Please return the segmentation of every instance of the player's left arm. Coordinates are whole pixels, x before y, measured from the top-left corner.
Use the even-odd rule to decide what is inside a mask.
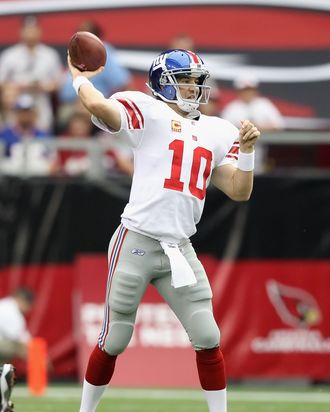
[[[253,170],[247,171],[239,169],[240,163],[239,161],[237,168],[230,164],[223,165],[215,168],[212,174],[212,183],[219,189],[232,199],[236,201],[245,201],[249,199],[253,188]],[[253,156],[255,143],[260,136],[260,132],[254,124],[247,120],[244,120],[239,131],[239,157],[241,153]]]

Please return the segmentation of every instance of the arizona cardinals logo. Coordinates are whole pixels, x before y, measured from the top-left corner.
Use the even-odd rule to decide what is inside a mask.
[[[322,316],[319,306],[315,298],[308,292],[302,289],[281,284],[274,280],[269,280],[266,284],[266,288],[268,296],[282,321],[289,326],[298,327],[311,327],[321,322]]]

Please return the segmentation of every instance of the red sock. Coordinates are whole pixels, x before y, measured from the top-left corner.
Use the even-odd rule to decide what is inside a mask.
[[[203,350],[196,350],[196,359],[198,372],[201,385],[204,390],[220,390],[226,388],[226,381],[225,374],[224,359],[221,351],[219,347],[216,348]]]
[[[91,384],[97,386],[105,385],[109,383],[112,377],[114,370],[117,356],[113,356],[108,354],[100,349],[97,345],[92,352],[90,356],[86,372],[85,379]]]

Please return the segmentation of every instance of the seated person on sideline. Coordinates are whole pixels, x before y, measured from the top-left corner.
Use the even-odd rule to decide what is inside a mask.
[[[7,362],[14,358],[26,359],[27,353],[27,345],[31,337],[27,325],[25,317],[32,309],[34,302],[34,294],[29,288],[19,288],[10,296],[0,299],[0,363]]]
[[[54,160],[53,155],[45,146],[42,142],[42,140],[49,137],[48,133],[38,128],[36,124],[37,118],[37,110],[34,99],[31,95],[24,94],[19,96],[15,104],[14,111],[13,124],[0,130],[0,141],[5,147],[5,157],[0,165],[3,172],[7,174],[17,174],[26,173],[32,175],[48,175],[51,169]]]
[[[12,295],[0,299],[0,389],[0,412],[13,412],[13,404],[10,399],[15,380],[15,369],[13,365],[8,362],[15,358],[26,360],[27,356],[27,347],[31,338],[30,333],[27,327],[25,316],[31,311],[34,303],[34,294],[29,288],[17,288]]]
[[[199,55],[181,49],[165,51],[155,58],[149,72],[149,84],[153,97],[141,92],[128,91],[115,94],[108,100],[87,80],[101,72],[102,68],[94,72],[80,72],[72,66],[69,57],[68,62],[73,79],[73,86],[84,105],[92,115],[92,120],[100,129],[128,142],[134,153],[134,169],[130,197],[121,217],[121,223],[109,243],[109,277],[103,326],[97,343],[90,356],[84,382],[80,412],[95,412],[101,397],[113,375],[117,357],[127,348],[133,332],[137,309],[148,284],[153,284],[168,303],[186,330],[195,353],[200,382],[207,400],[209,412],[226,412],[226,381],[223,356],[220,347],[220,333],[212,310],[212,291],[205,271],[189,239],[195,232],[203,210],[207,187],[211,180],[217,188],[236,201],[247,201],[251,195],[253,183],[254,146],[261,132],[249,121],[245,119],[239,129],[227,121],[214,116],[204,116],[198,109],[200,104],[208,102],[209,88],[205,83],[210,74]],[[155,364],[155,373],[161,373]],[[141,253],[135,253],[138,247]]]

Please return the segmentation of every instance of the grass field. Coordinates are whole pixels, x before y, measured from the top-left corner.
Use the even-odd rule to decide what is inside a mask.
[[[330,412],[330,388],[304,389],[296,390],[288,389],[276,390],[269,388],[235,388],[229,391],[229,405],[228,412]],[[194,390],[174,390],[118,389],[110,388],[104,395],[97,412],[208,412],[207,407],[201,392]],[[79,412],[80,387],[75,386],[54,386],[49,388],[46,394],[40,397],[32,397],[24,386],[18,386],[14,389],[13,398],[15,406],[15,412]]]

